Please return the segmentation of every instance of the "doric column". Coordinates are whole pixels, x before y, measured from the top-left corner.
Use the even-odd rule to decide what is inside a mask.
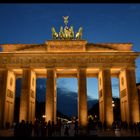
[[[6,122],[9,122],[11,127],[12,123],[13,125],[14,117],[14,112],[15,96],[15,80],[16,80],[14,72],[10,70],[0,70],[0,126],[1,128],[5,127]]]
[[[47,122],[50,121],[52,122],[53,120],[56,125],[56,100],[57,102],[56,97],[56,85],[55,70],[53,69],[48,69],[47,72],[47,81],[46,86],[47,84],[46,88],[47,86],[46,91],[46,101],[45,110],[46,120]]]
[[[106,122],[107,126],[107,127],[111,127],[112,123],[114,118],[113,117],[112,99],[112,93],[111,82],[111,78],[110,69],[104,69],[100,70],[100,71],[98,75],[98,81],[99,97],[99,110],[100,120],[102,123]]]
[[[79,126],[83,126],[83,127],[87,126],[88,120],[87,104],[87,93],[86,78],[86,69],[82,68],[78,70],[78,112]]]
[[[128,68],[130,69],[125,69],[121,71],[119,75],[120,87],[120,99],[121,113],[121,117],[122,121],[127,121],[128,123],[131,122],[138,122],[140,121],[139,118],[139,111],[138,96],[136,86],[135,69],[136,68]]]
[[[19,120],[32,121],[32,123],[34,123],[35,117],[35,108],[36,92],[36,75],[34,71],[27,69],[23,69],[22,87],[21,92],[20,101],[20,105]]]

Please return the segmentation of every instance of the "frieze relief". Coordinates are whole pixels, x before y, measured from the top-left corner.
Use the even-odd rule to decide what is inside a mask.
[[[70,65],[79,66],[86,66],[103,65],[110,65],[108,66],[117,65],[117,66],[122,64],[120,63],[123,63],[123,65],[135,65],[135,58],[130,57],[126,56],[127,57],[123,56],[123,58],[118,56],[114,57],[96,56],[92,55],[86,56],[88,55],[74,55],[72,56],[64,55],[60,54],[62,55],[56,55],[50,56],[52,55],[44,56],[33,56],[27,57],[29,56],[11,57],[6,56],[4,57],[0,57],[0,67],[5,66],[22,66],[26,65],[30,67],[31,66],[38,66],[36,67],[43,66],[43,67],[50,66],[66,66]]]

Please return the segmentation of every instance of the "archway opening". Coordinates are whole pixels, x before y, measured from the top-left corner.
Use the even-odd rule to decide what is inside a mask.
[[[77,78],[57,78],[57,117],[61,118],[65,118],[66,119],[71,120],[76,117],[78,116],[78,106],[77,97],[78,89]]]
[[[120,103],[119,88],[119,79],[117,78],[111,78],[112,86],[112,104],[114,116],[114,121],[120,121],[121,120],[120,109]]]
[[[46,82],[47,78],[37,78],[36,81],[36,99],[35,114],[35,118],[41,121],[43,119],[44,119],[45,114],[45,110],[46,96]]]
[[[21,86],[22,78],[16,78],[16,84],[15,95],[16,93],[15,97],[15,101],[14,114],[14,122],[19,122],[19,116],[20,102],[21,90]]]
[[[95,120],[99,120],[99,104],[98,89],[98,79],[96,78],[87,78],[87,97],[88,111],[88,119],[91,118],[89,119]]]

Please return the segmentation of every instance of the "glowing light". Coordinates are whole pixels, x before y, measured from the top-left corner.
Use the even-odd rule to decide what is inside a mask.
[[[112,107],[115,107],[115,104],[113,100],[112,103]]]
[[[46,118],[46,115],[41,116],[44,118]]]
[[[115,107],[115,104],[112,104],[112,107]]]

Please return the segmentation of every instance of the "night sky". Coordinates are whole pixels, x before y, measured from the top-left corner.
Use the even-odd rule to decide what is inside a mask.
[[[73,25],[76,32],[81,25],[83,28],[83,38],[89,42],[96,43],[125,43],[132,42],[134,45],[133,50],[139,52],[140,52],[140,4],[0,4],[0,44],[24,43],[31,44],[43,44],[47,40],[51,39],[51,28],[53,25],[58,33],[60,26],[64,26],[63,20],[62,16],[69,16],[69,21],[68,26]],[[60,88],[65,88],[71,91],[77,92],[77,80],[73,78],[69,79],[61,79],[63,78],[57,80],[57,86]],[[96,78],[87,78],[87,93],[89,97],[98,99],[98,84]],[[112,82],[113,96],[119,96],[118,81],[112,77]],[[140,82],[140,56],[136,62],[137,67],[136,72],[136,78],[137,82]],[[40,88],[46,84],[42,81],[38,85]]]

